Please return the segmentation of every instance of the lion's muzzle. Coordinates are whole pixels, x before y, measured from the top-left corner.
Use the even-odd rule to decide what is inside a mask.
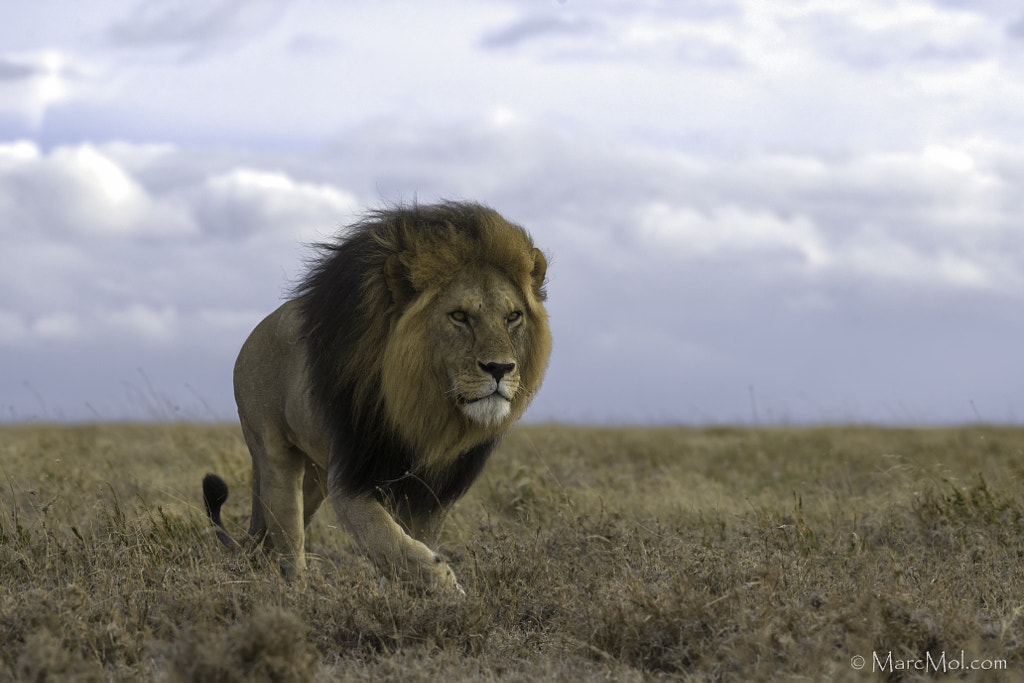
[[[481,377],[475,381],[464,383],[461,390],[457,395],[456,401],[466,416],[473,421],[487,425],[498,425],[511,413],[511,401],[518,387],[518,379],[515,375],[516,366],[514,362],[481,362],[477,364],[487,379]]]

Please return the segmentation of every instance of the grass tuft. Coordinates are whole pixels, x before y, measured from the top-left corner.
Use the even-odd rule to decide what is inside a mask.
[[[319,669],[319,658],[302,621],[293,614],[278,607],[255,612],[217,633],[188,633],[175,645],[173,654],[174,672],[179,680],[200,683],[224,683],[247,682],[302,683],[312,680]]]

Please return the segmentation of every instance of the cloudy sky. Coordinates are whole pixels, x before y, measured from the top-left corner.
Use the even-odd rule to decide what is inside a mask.
[[[1016,0],[711,0],[689,2],[584,0],[439,0],[431,3],[309,0],[113,1],[43,0],[0,7],[0,420],[234,419],[230,374],[235,353],[253,325],[278,305],[302,269],[309,242],[328,237],[367,208],[389,201],[478,199],[527,227],[551,256],[549,294],[555,346],[547,380],[528,419],[625,423],[1022,422],[1024,415],[1024,10]]]

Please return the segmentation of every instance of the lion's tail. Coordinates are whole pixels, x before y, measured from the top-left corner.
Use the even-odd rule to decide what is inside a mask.
[[[204,502],[207,515],[216,528],[216,532],[219,539],[224,545],[234,548],[240,545],[237,540],[229,535],[221,519],[221,509],[228,497],[228,487],[225,481],[217,475],[209,473],[204,476],[202,485]]]

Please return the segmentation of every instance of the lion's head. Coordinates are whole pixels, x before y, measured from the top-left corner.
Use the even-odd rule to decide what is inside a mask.
[[[543,379],[552,343],[544,307],[547,261],[525,230],[482,205],[450,202],[431,206],[400,207],[375,212],[356,226],[316,264],[298,292],[306,297],[305,316],[313,388],[339,430],[358,440],[360,432],[381,432],[380,418],[416,455],[416,466],[432,470],[450,464],[450,459],[501,434],[522,415]]]

